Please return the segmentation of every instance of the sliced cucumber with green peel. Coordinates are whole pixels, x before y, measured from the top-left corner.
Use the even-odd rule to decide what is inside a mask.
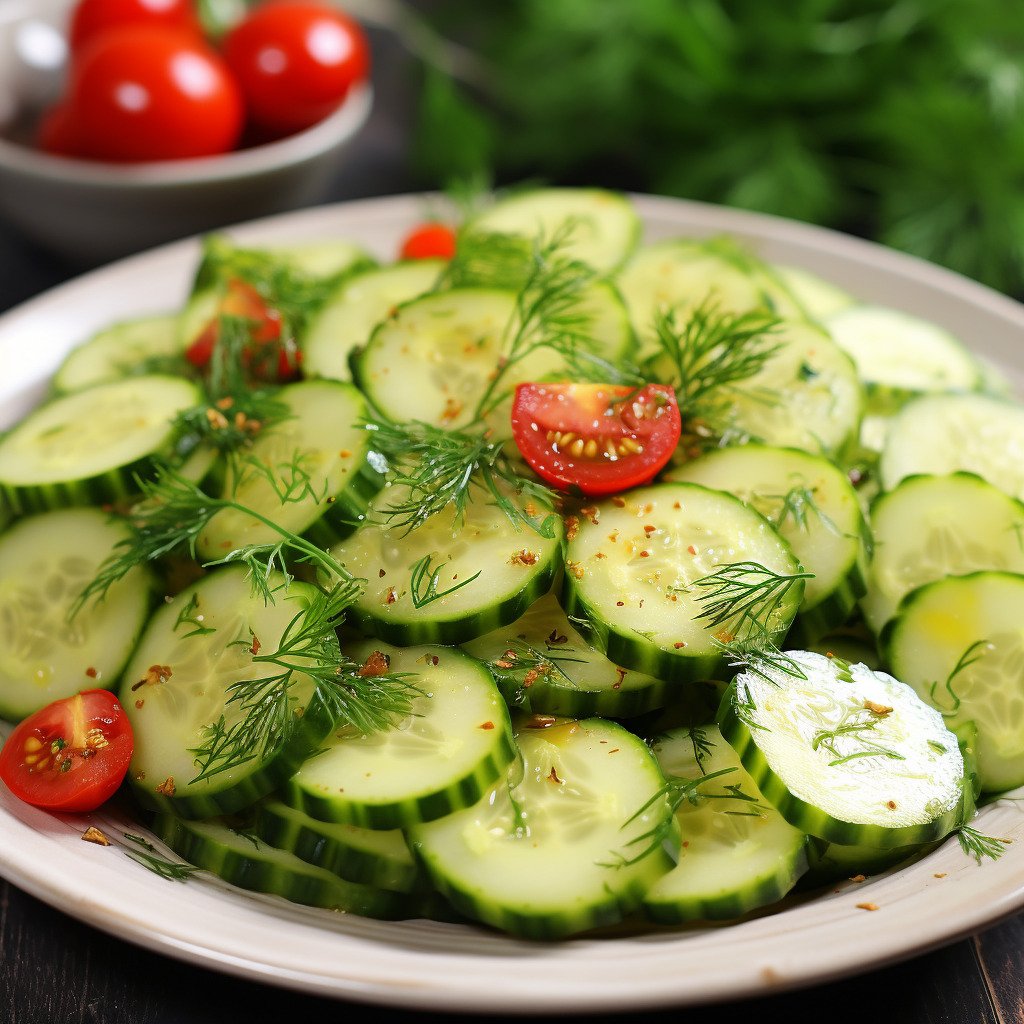
[[[136,567],[110,587],[102,601],[87,603],[72,617],[79,596],[117,545],[128,541],[131,532],[126,524],[92,508],[53,511],[22,519],[0,536],[0,716],[17,721],[55,700],[66,698],[84,689],[116,686],[119,675],[136,644],[154,598],[154,580],[147,566]]]
[[[269,750],[253,747],[249,759],[200,779],[200,749],[210,744],[212,731],[223,715],[223,732],[228,730],[245,715],[238,701],[229,703],[229,687],[242,681],[270,679],[282,670],[267,658],[277,652],[287,631],[292,638],[313,595],[313,587],[294,581],[283,590],[284,578],[270,579],[277,586],[275,603],[266,604],[262,596],[254,594],[243,569],[229,566],[211,573],[157,609],[123,674],[119,694],[135,734],[135,751],[127,776],[143,805],[189,817],[204,817],[237,811],[265,795],[290,776],[329,733],[334,723],[323,704],[314,698],[313,680],[299,671],[293,674],[288,691],[294,722],[284,742]]]
[[[295,383],[282,388],[275,397],[290,410],[286,418],[259,433],[244,459],[236,460],[229,469],[222,493],[265,516],[284,529],[307,535],[324,547],[351,533],[383,479],[369,463],[370,435],[362,425],[368,415],[365,400],[351,384],[326,380]],[[202,558],[212,561],[246,545],[278,541],[280,535],[259,519],[236,509],[222,509],[198,535],[197,550]],[[279,491],[291,489],[284,498]]]
[[[944,717],[947,725],[960,734],[970,722],[977,729],[973,741],[981,790],[996,793],[1024,784],[1024,574],[980,572],[935,581],[911,592],[900,605],[899,613],[883,633],[883,650],[894,670]]]
[[[787,287],[772,269],[728,239],[695,240],[691,239],[674,239],[645,246],[638,250],[618,274],[616,280],[625,300],[640,341],[640,352],[645,358],[658,352],[654,323],[658,314],[675,309],[682,316],[708,302],[721,312],[744,313],[755,310],[772,311],[783,317],[803,317],[803,310]]]
[[[526,191],[504,197],[472,218],[463,229],[468,233],[491,232],[525,237],[549,239],[561,230],[571,230],[565,252],[600,271],[613,271],[627,258],[639,239],[641,228],[639,217],[626,197],[606,190],[577,188],[550,188]]]
[[[325,822],[312,818],[304,812],[279,800],[267,799],[255,807],[253,830],[259,837],[271,845],[290,852],[307,862],[326,869],[345,880],[405,893],[424,886],[425,882],[421,871],[413,859],[403,833],[398,829],[385,830],[369,829],[350,824]]]
[[[679,863],[648,890],[643,901],[643,912],[653,920],[670,924],[702,919],[709,920],[734,918],[783,898],[806,869],[805,835],[787,823],[775,808],[765,800],[731,748],[713,725],[699,728],[675,730],[656,739],[651,747],[667,779],[692,785],[691,796],[680,801],[676,814],[682,838]]]
[[[554,939],[619,921],[639,904],[645,891],[674,864],[679,838],[663,789],[664,779],[652,755],[641,741],[621,727],[601,719],[567,720],[543,716],[523,719],[515,733],[522,760],[472,807],[409,831],[410,843],[439,889],[464,915],[526,938]]]
[[[793,826],[826,841],[888,849],[938,840],[969,820],[975,808],[969,773],[955,735],[946,726],[940,713],[921,700],[911,687],[883,673],[810,652],[790,652],[783,658],[757,664],[739,675],[719,714],[719,726],[761,791]]]
[[[243,826],[236,830],[221,821],[189,821],[167,813],[156,816],[150,827],[154,834],[191,865],[209,871],[230,884],[252,891],[283,897],[291,902],[374,918],[393,919],[415,915],[415,909],[406,894],[345,880],[325,869],[311,865],[294,854],[272,846]]]
[[[926,395],[910,402],[892,419],[879,464],[882,488],[890,491],[905,477],[917,474],[947,474],[962,470],[975,473],[1008,494],[1024,500],[1024,406],[983,393]]]
[[[664,474],[667,481],[696,483],[733,494],[765,516],[792,548],[794,556],[813,577],[806,582],[797,625],[803,637],[819,637],[847,619],[864,591],[867,554],[865,545],[866,525],[857,496],[845,474],[829,460],[792,449],[782,449],[752,444],[712,451]]]
[[[410,714],[388,730],[365,737],[349,727],[339,730],[296,773],[284,791],[287,802],[319,820],[354,823],[368,828],[391,829],[441,817],[475,802],[497,778],[502,777],[514,754],[508,711],[489,673],[481,663],[458,650],[431,646],[400,648],[366,642],[348,652],[360,661],[379,649],[390,659],[390,671],[411,674],[422,695],[413,698]]]
[[[483,488],[476,489],[461,521],[451,504],[411,531],[399,526],[387,526],[387,511],[409,493],[397,484],[381,491],[372,504],[366,521],[355,533],[330,550],[352,574],[368,581],[365,591],[349,611],[349,617],[364,632],[396,644],[435,643],[462,643],[516,620],[538,598],[549,590],[558,566],[563,530],[561,519],[542,506],[523,511],[538,530],[512,523]],[[508,491],[505,497],[523,507],[523,499]],[[548,538],[538,532],[547,523]]]
[[[617,666],[602,653],[590,647],[566,615],[552,593],[538,600],[515,622],[462,645],[468,653],[486,663],[509,705],[526,711],[572,717],[632,717],[663,706],[668,700],[670,689],[664,680]]]
[[[135,475],[149,472],[153,456],[173,456],[178,434],[174,417],[202,401],[198,386],[184,379],[151,375],[102,384],[54,399],[32,412],[0,440],[0,507],[14,514],[25,514],[59,507],[111,503],[138,494]]]
[[[959,472],[945,476],[916,476],[904,479],[894,490],[876,499],[870,511],[876,545],[868,576],[868,591],[861,604],[865,619],[876,635],[895,614],[901,599],[917,586],[949,576],[990,569],[1024,573],[1024,505],[972,473]]]
[[[341,380],[350,380],[349,355],[359,346],[365,345],[376,327],[399,306],[431,290],[446,264],[440,260],[417,260],[369,270],[345,280],[308,323],[303,340],[303,373],[309,377],[323,377]]]
[[[827,842],[811,837],[807,847],[808,872],[801,878],[799,888],[806,889],[846,879],[863,879],[869,876],[880,874],[900,864],[906,864],[934,849],[935,844],[930,844],[884,849],[861,845],[845,845]]]
[[[563,605],[569,614],[590,621],[589,639],[615,663],[673,682],[713,679],[727,662],[726,645],[745,631],[750,622],[737,613],[716,624],[700,618],[709,606],[699,599],[711,593],[712,583],[699,584],[720,569],[739,573],[736,592],[752,586],[767,587],[778,577],[796,576],[802,572],[788,545],[759,513],[729,494],[688,483],[668,483],[636,489],[594,505],[594,514],[583,520],[567,547]],[[767,634],[781,637],[791,624],[802,599],[804,580],[778,581],[778,600],[767,600],[760,609]]]
[[[473,421],[518,329],[516,292],[484,287],[460,287],[430,294],[404,304],[378,326],[363,349],[352,353],[352,375],[373,406],[395,422],[419,420],[444,428],[460,428]],[[584,286],[571,304],[580,321],[575,330],[586,339],[586,347],[600,358],[612,362],[621,359],[633,345],[632,331],[621,299],[613,287],[601,281]],[[553,348],[541,345],[512,364],[492,397],[495,407],[488,418],[496,437],[509,437],[508,408],[516,383],[568,378],[566,360]]]
[[[869,405],[874,412],[892,412],[916,393],[977,390],[982,384],[981,368],[969,351],[952,334],[930,321],[890,308],[867,305],[857,305],[839,311],[825,319],[824,326],[836,343],[851,356],[868,390]]]
[[[180,360],[182,372],[186,367],[179,339],[178,315],[174,314],[161,314],[119,322],[99,331],[69,353],[54,376],[53,387],[56,393],[68,393],[136,374],[139,366],[147,366],[154,362],[167,363]]]

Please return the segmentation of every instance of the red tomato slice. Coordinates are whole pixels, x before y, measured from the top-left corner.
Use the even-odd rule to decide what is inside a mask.
[[[436,222],[427,222],[416,227],[405,237],[400,250],[400,258],[404,260],[437,258],[450,259],[454,257],[456,252],[456,234],[449,226]]]
[[[30,715],[17,726],[0,751],[0,778],[16,797],[32,805],[55,811],[86,811],[96,809],[113,795],[125,776],[133,750],[133,736],[130,724],[116,696],[108,690],[95,689],[55,702]]]
[[[649,384],[637,389],[626,386],[595,384],[551,384],[529,383],[517,386],[511,416],[513,436],[524,458],[540,477],[557,487],[595,497],[616,493],[648,482],[667,462],[680,439],[681,421],[673,389],[665,385]]]
[[[284,382],[297,378],[301,365],[301,351],[293,338],[284,334],[282,318],[279,312],[267,303],[253,286],[237,278],[233,278],[228,283],[226,292],[220,303],[218,315],[226,314],[246,319],[251,323],[250,333],[251,343],[243,354],[243,360],[254,379],[271,382]],[[218,322],[214,317],[186,349],[185,358],[200,370],[208,365],[213,355],[218,336]]]

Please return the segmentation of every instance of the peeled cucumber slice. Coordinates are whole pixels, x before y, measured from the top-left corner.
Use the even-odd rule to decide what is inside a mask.
[[[969,773],[955,735],[948,730],[941,714],[921,700],[911,687],[886,674],[817,654],[796,651],[786,653],[785,666],[760,662],[740,674],[719,715],[720,728],[763,793],[793,826],[819,838],[848,845],[862,844],[886,849],[936,840],[964,824],[975,810]]]

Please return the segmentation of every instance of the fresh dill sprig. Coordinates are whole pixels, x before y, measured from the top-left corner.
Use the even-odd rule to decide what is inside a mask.
[[[938,680],[932,683],[929,692],[929,700],[945,718],[954,717],[959,710],[962,702],[953,685],[957,676],[992,650],[993,646],[989,640],[977,640],[968,646],[960,656],[956,664],[947,677],[944,683],[943,688],[952,701],[952,706],[944,710],[937,701]]]
[[[374,420],[365,425],[372,434],[372,447],[386,458],[392,468],[391,483],[404,496],[382,510],[391,526],[410,532],[449,506],[454,506],[456,522],[461,522],[464,518],[471,491],[478,487],[514,525],[528,527],[547,539],[554,537],[557,517],[552,511],[542,516],[527,511],[533,502],[544,510],[550,509],[554,501],[553,492],[535,481],[520,476],[504,451],[503,443],[490,440],[487,430],[448,430],[419,421],[398,424]]]
[[[177,617],[173,628],[176,632],[182,626],[192,626],[191,630],[183,634],[182,639],[186,639],[194,636],[211,634],[215,632],[214,628],[205,625],[203,617],[198,612],[198,597],[194,592],[189,602],[182,608]]]
[[[696,619],[717,630],[715,638],[731,648],[735,643],[768,641],[779,631],[776,622],[783,604],[788,600],[794,587],[805,580],[813,578],[813,574],[803,571],[789,574],[777,572],[757,562],[744,561],[719,565],[712,573],[694,580],[687,589],[695,587],[702,590],[695,598],[702,608]]]
[[[956,832],[961,849],[965,855],[970,856],[980,865],[983,858],[998,860],[1006,851],[1006,841],[986,835],[967,825],[963,825]]]
[[[744,384],[759,373],[781,346],[772,339],[780,324],[779,319],[766,312],[755,311],[738,314],[721,310],[710,295],[681,319],[680,310],[673,308],[657,312],[654,325],[656,340],[670,367],[670,384],[675,388],[679,407],[685,421],[705,425],[711,434],[721,434],[726,428],[728,403]],[[778,396],[765,391],[746,392],[770,404],[778,400]]]
[[[813,750],[823,749],[832,754],[834,759],[828,762],[828,767],[840,766],[855,760],[870,757],[883,757],[895,760],[905,760],[904,756],[873,741],[870,736],[892,710],[870,705],[866,702],[851,701],[843,710],[838,721],[830,728],[818,730],[810,741]]]
[[[164,879],[184,882],[203,869],[187,863],[171,861],[152,853],[126,849],[125,853],[127,857]]]
[[[715,745],[712,741],[708,739],[706,730],[698,727],[691,727],[688,732],[693,751],[695,763],[702,775],[706,775],[705,762],[710,757]]]
[[[441,571],[446,563],[433,567],[432,562],[433,555],[429,554],[418,560],[411,568],[410,595],[414,607],[418,609],[453,593],[470,584],[481,575],[482,570],[444,590],[438,591]]]
[[[332,556],[304,538],[280,526],[269,517],[231,497],[212,498],[171,466],[158,464],[155,476],[149,479],[135,478],[142,498],[130,511],[127,520],[132,534],[120,541],[75,601],[72,616],[89,601],[101,599],[112,585],[138,566],[175,552],[183,552],[195,558],[197,538],[217,513],[225,509],[232,509],[258,521],[275,533],[278,539],[273,543],[246,546],[229,552],[209,565],[241,563],[247,566],[254,588],[270,601],[277,586],[270,580],[274,570],[284,570],[284,552],[317,565],[341,580],[352,580],[351,574]],[[269,467],[251,456],[244,460],[244,465],[274,480],[283,503],[299,500],[308,494],[309,483],[301,468],[301,456],[297,453],[291,462],[278,467]]]
[[[255,635],[234,642],[249,652],[254,668],[269,670],[269,674],[242,679],[228,686],[227,708],[235,707],[241,716],[229,725],[226,713],[208,728],[203,743],[192,751],[198,771],[192,782],[201,781],[255,759],[263,759],[286,743],[299,725],[292,688],[297,675],[310,679],[314,685],[313,700],[325,705],[335,721],[344,721],[362,733],[379,732],[410,711],[412,697],[419,692],[409,677],[402,674],[361,674],[360,666],[340,653],[335,629],[361,590],[353,581],[342,581],[327,592],[318,589],[289,622],[275,650],[264,650]]]
[[[794,485],[783,495],[757,495],[767,501],[778,502],[778,509],[769,518],[774,526],[779,530],[791,520],[798,529],[808,531],[813,517],[820,521],[827,530],[837,536],[843,535],[836,524],[821,508],[810,489],[802,485]]]

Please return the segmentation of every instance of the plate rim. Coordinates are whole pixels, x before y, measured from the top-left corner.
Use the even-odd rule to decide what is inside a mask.
[[[91,898],[84,888],[110,871],[91,849],[83,851],[79,843],[84,817],[55,818],[20,804],[2,792],[0,810],[0,874],[30,894],[96,928],[159,953],[222,972],[312,994],[412,1009],[494,1012],[496,1004],[506,1013],[585,1012],[689,1005],[737,999],[824,983],[924,953],[1007,917],[1024,907],[1024,880],[1015,880],[1009,865],[1024,866],[1024,815],[1017,805],[1000,800],[982,814],[1018,842],[999,863],[984,866],[983,901],[954,901],[958,913],[951,918],[940,910],[949,897],[925,900],[935,911],[934,927],[909,938],[892,927],[891,915],[856,912],[846,925],[856,955],[828,953],[827,943],[801,944],[797,959],[771,954],[725,975],[674,976],[659,967],[654,977],[610,978],[606,970],[583,982],[586,967],[607,965],[619,944],[667,944],[694,952],[694,942],[718,949],[729,933],[772,931],[757,922],[800,919],[811,934],[835,924],[804,907],[822,908],[857,891],[847,887],[808,905],[724,927],[649,932],[640,937],[579,939],[544,946],[480,932],[490,970],[517,959],[538,965],[538,953],[543,957],[544,982],[524,994],[521,976],[497,992],[466,976],[454,979],[438,971],[438,957],[453,959],[442,950],[400,949],[395,941],[387,957],[392,973],[328,974],[242,952],[218,931],[217,943],[199,926],[172,933],[132,903],[138,892],[171,884],[143,873],[114,904]],[[1024,329],[1024,306],[990,288],[924,261],[839,232],[770,216],[664,197],[632,195],[640,218],[672,227],[677,223],[778,243],[910,281],[978,309],[1016,330]],[[336,203],[274,216],[223,229],[240,238],[336,237],[344,224],[362,230],[376,221],[386,222],[391,234],[436,199],[421,193]],[[116,289],[119,278],[171,266],[187,270],[199,247],[195,237],[137,254],[82,275],[31,298],[0,315],[0,354],[24,326],[60,305],[80,303],[94,290]],[[211,909],[230,907],[242,920],[267,901],[207,883],[198,903]],[[951,840],[925,860],[937,869],[921,873],[925,890],[939,889],[938,866],[955,876],[974,869]],[[921,899],[902,894],[903,876],[922,870],[921,861],[871,881],[884,912],[888,895],[921,915]],[[378,938],[403,924],[376,923],[337,941],[378,956],[390,940]],[[430,926],[418,930],[405,924],[424,943],[478,930],[461,926]],[[279,908],[274,912],[301,932],[303,920],[323,917]],[[561,982],[550,976],[550,965],[577,973]],[[158,909],[176,898],[169,888],[155,897]],[[416,964],[416,980],[403,972]],[[57,851],[54,862],[38,854]],[[86,865],[81,871],[68,870],[77,861]],[[317,923],[316,935],[330,934]]]

